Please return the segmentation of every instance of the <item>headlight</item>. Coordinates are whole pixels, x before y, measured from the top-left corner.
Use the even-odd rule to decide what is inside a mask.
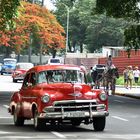
[[[107,98],[107,94],[105,93],[101,93],[100,92],[99,97],[101,101],[105,101]]]
[[[50,96],[48,95],[44,95],[41,99],[43,103],[48,103],[50,99]]]

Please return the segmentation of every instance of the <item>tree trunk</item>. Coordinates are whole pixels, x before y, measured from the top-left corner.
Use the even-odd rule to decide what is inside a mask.
[[[80,43],[80,53],[83,53],[83,45],[84,44]]]
[[[56,50],[54,48],[52,52],[52,57],[55,58],[56,54]]]
[[[44,45],[40,44],[40,64],[42,64],[42,50],[43,46]]]

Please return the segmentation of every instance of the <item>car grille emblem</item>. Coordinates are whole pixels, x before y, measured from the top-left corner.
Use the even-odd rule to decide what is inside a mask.
[[[72,93],[68,95],[70,95],[76,97],[81,97],[82,95],[82,93]]]

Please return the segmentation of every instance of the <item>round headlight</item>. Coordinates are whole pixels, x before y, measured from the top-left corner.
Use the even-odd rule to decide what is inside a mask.
[[[41,99],[43,103],[48,103],[50,99],[50,96],[48,95],[44,95]]]
[[[105,101],[107,98],[107,94],[105,93],[100,93],[100,95],[99,96],[101,101]]]

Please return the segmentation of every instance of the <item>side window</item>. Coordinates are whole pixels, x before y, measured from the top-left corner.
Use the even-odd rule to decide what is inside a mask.
[[[44,72],[40,72],[38,76],[38,83],[46,83],[47,81],[46,77],[46,73],[43,71]]]
[[[23,86],[23,87],[27,87],[29,82],[30,74],[30,73],[26,75],[24,79]]]
[[[36,84],[36,77],[35,73],[31,73],[31,75],[29,83],[33,86]]]

